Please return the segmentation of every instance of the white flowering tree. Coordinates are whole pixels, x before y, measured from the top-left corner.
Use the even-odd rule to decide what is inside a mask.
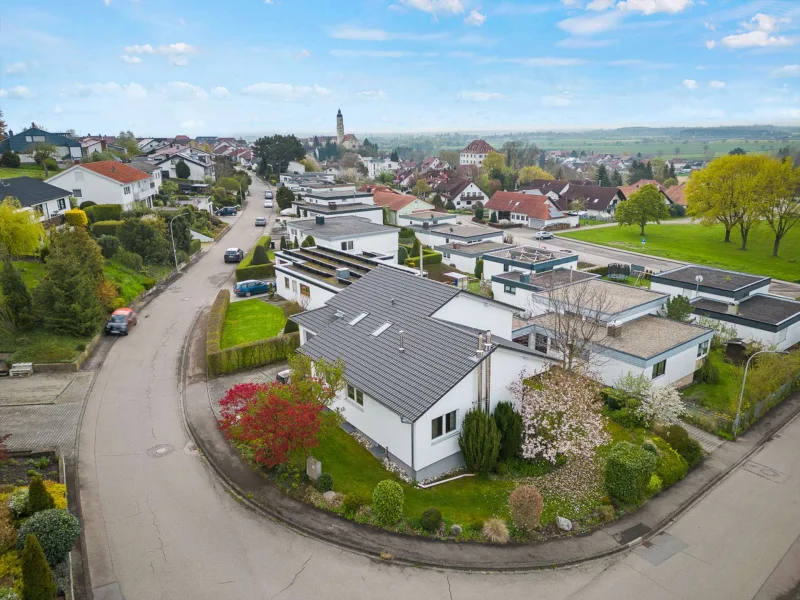
[[[661,386],[651,386],[649,390],[645,393],[641,399],[641,403],[636,407],[635,412],[645,421],[648,426],[655,422],[672,423],[685,413],[685,406],[682,401],[680,393],[671,385]]]
[[[520,406],[524,426],[522,452],[524,459],[544,458],[553,464],[559,455],[588,458],[594,457],[596,448],[608,442],[610,438],[605,430],[605,419],[602,414],[602,404],[597,383],[576,373],[554,367],[533,380],[528,380],[524,371],[519,380],[508,388],[516,397]]]

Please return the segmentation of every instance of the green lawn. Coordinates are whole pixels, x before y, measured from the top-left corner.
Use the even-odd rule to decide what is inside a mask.
[[[43,180],[46,178],[43,168],[41,166],[34,164],[21,164],[19,168],[14,168],[0,167],[0,179],[21,177],[25,176]],[[58,171],[50,170],[48,177],[53,175]]]
[[[120,295],[128,303],[148,289],[144,282],[150,283],[150,288],[153,283],[171,271],[171,266],[155,266],[147,268],[148,274],[137,273],[134,271],[123,266],[114,259],[106,259],[104,269],[105,275],[107,279],[118,286],[120,290]]]
[[[50,333],[40,329],[32,331],[22,332],[16,335],[0,331],[0,351],[11,352],[10,362],[33,362],[38,363],[71,362],[76,358],[89,342],[93,336],[81,337],[63,336]]]
[[[14,261],[13,263],[15,267],[20,273],[24,283],[29,290],[33,289],[37,285],[40,280],[44,278],[45,272],[45,265],[41,262]]]
[[[568,232],[560,235],[566,238],[572,238],[600,244],[629,251],[651,254],[656,256],[767,276],[790,281],[800,280],[800,228],[794,228],[782,241],[778,257],[772,257],[773,236],[770,228],[764,223],[750,233],[747,251],[739,251],[740,241],[738,231],[733,231],[731,243],[724,243],[724,228],[720,225],[706,227],[699,224],[650,225],[645,228],[646,245],[642,245],[638,226],[620,226]]]
[[[241,344],[270,338],[279,335],[283,330],[286,320],[282,310],[278,307],[264,302],[258,299],[252,299],[243,301],[231,303],[224,323],[221,347],[226,348]]]

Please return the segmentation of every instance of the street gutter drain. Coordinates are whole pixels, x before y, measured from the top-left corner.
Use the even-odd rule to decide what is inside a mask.
[[[155,458],[160,458],[166,456],[174,451],[175,449],[174,447],[168,444],[161,444],[153,447],[148,450],[147,454]]]

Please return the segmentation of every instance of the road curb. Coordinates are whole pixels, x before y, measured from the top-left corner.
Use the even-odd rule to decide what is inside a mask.
[[[674,262],[676,267],[688,264],[687,262],[665,257],[661,257],[649,254],[636,252],[630,250],[620,249],[611,246],[607,246],[570,237],[556,234],[556,238],[565,241],[573,243],[585,245],[593,248],[602,249],[629,255],[633,257],[648,258],[665,262]]]

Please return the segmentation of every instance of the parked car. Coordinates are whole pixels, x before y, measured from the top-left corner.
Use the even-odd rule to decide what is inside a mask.
[[[265,199],[269,200],[273,199],[273,192],[270,190],[266,190],[265,193]]]
[[[262,217],[257,217],[255,220],[255,226],[266,227],[267,223],[267,222],[266,218]]]
[[[134,310],[130,308],[121,308],[114,311],[111,315],[105,327],[105,333],[115,335],[128,335],[129,329],[137,324],[137,316]]]
[[[215,216],[236,216],[237,212],[236,207],[222,207],[215,212]]]
[[[265,200],[264,204],[264,208],[273,208],[273,201],[271,200]]]
[[[290,383],[291,375],[291,369],[285,369],[277,374],[276,381],[283,384],[287,384]]]
[[[539,231],[535,234],[534,239],[540,240],[547,239],[553,239],[554,237],[553,233],[552,233],[548,231]]]
[[[269,282],[261,280],[245,280],[234,284],[234,295],[248,297],[253,295],[264,294],[274,291],[275,285]]]
[[[243,251],[238,248],[228,248],[224,254],[224,263],[233,262],[239,262],[243,259],[244,255]]]

